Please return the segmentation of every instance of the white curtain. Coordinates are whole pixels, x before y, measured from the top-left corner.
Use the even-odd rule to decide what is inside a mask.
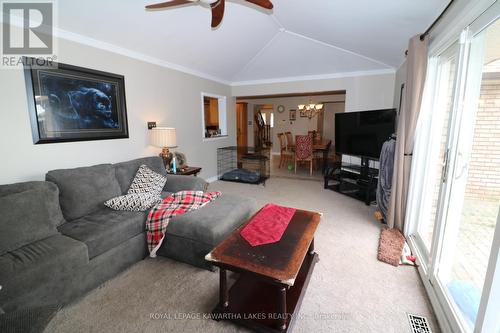
[[[387,223],[390,228],[396,228],[403,232],[404,222],[408,192],[408,188],[415,133],[422,100],[426,74],[428,57],[427,40],[420,40],[420,34],[410,39],[409,43],[407,61],[407,76],[402,104],[399,116],[397,128],[397,139],[394,163],[394,171],[392,183],[391,196],[388,214]]]

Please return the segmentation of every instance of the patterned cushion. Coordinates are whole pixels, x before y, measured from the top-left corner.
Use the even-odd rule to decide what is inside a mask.
[[[143,211],[147,210],[156,204],[161,202],[163,200],[160,196],[147,193],[134,193],[130,194],[124,195],[107,200],[104,205],[110,208],[115,210],[132,211]]]
[[[141,165],[138,170],[128,190],[127,194],[148,193],[159,197],[167,181],[166,177],[155,172],[145,165]]]

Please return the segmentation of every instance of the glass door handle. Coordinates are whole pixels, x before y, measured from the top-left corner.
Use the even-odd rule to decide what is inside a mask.
[[[445,183],[447,179],[448,170],[449,152],[450,151],[448,147],[445,152],[442,164],[442,183]]]
[[[463,155],[461,152],[458,152],[457,161],[457,167],[460,169],[456,173],[455,179],[460,179],[468,169],[468,163],[466,162],[464,162]]]

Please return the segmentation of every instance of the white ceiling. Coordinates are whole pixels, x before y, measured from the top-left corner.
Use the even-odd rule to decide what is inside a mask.
[[[227,0],[224,21],[217,30],[210,29],[210,9],[197,5],[158,11],[145,11],[144,5],[163,1],[125,0],[87,0],[83,1],[57,1],[59,28],[72,34],[61,34],[67,37],[82,39],[90,38],[102,42],[97,44],[132,54],[182,70],[228,83],[318,75],[332,75],[345,73],[390,70],[398,67],[404,59],[404,52],[410,37],[425,30],[447,4],[448,0],[274,0],[274,11],[267,12],[241,0]]]

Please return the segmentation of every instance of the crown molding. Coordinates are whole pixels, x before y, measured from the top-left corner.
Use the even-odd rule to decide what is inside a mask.
[[[241,86],[254,85],[265,84],[282,83],[302,81],[309,81],[330,79],[334,79],[350,77],[369,76],[373,75],[394,74],[397,70],[393,68],[388,69],[382,69],[366,71],[345,72],[337,73],[315,75],[297,76],[291,77],[275,78],[259,80],[238,81],[231,84],[231,86]]]
[[[309,75],[288,77],[240,81],[232,81],[199,71],[135,51],[86,36],[68,31],[60,28],[54,28],[54,35],[59,38],[124,56],[134,59],[194,76],[229,86],[240,86],[301,81],[308,81],[363,76],[386,74],[393,74],[397,71],[394,67],[367,71],[360,71],[313,75]],[[300,37],[313,40],[311,38],[293,33],[282,28],[273,37],[266,45],[264,49],[282,33],[294,34]],[[22,27],[23,23],[19,17],[10,22],[13,26]],[[261,50],[253,57],[255,58],[263,51]],[[0,23],[4,21],[0,14]],[[331,45],[324,45],[326,46],[335,47]],[[276,24],[280,25],[279,20]],[[314,40],[315,41],[321,43],[320,41]]]
[[[177,64],[162,60],[161,59],[122,47],[86,36],[68,31],[60,28],[54,27],[53,33],[55,37],[63,39],[92,47],[138,60],[181,72],[201,78],[209,80],[226,85],[231,85],[230,81],[220,78],[216,76],[199,71]],[[10,20],[11,25],[22,28],[23,26],[23,22],[21,18],[15,16]],[[0,15],[0,22],[3,23],[3,15]]]

